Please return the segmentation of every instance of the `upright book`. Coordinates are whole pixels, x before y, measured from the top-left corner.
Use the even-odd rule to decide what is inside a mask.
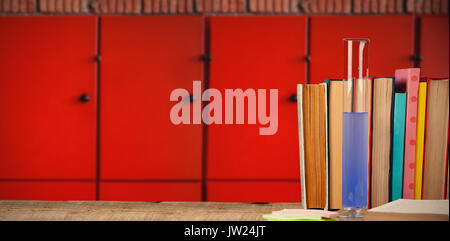
[[[423,170],[423,199],[444,199],[445,195],[448,171],[447,172],[448,156],[449,112],[449,80],[445,79],[437,80],[429,79],[428,82],[426,115],[425,134],[425,142]]]
[[[372,139],[371,184],[371,207],[376,207],[384,204],[389,201],[389,184],[391,152],[391,123],[392,111],[393,89],[394,82],[392,78],[375,78],[373,81],[373,102]]]
[[[396,86],[404,89],[408,97],[407,101],[406,114],[404,154],[403,189],[403,199],[414,199],[414,187],[416,150],[416,131],[417,109],[417,102],[420,74],[420,68],[409,68],[407,69],[399,69],[395,71]]]
[[[402,198],[403,171],[404,142],[405,123],[406,107],[407,93],[395,93],[394,98],[393,128],[392,133],[392,164],[391,187],[391,202]]]
[[[342,134],[344,95],[343,96],[344,86],[344,82],[341,80],[336,80],[328,79],[323,82],[327,84],[328,94],[328,131],[329,176],[329,209],[342,209]]]
[[[298,99],[299,128],[300,160],[302,200],[304,204],[304,208],[313,208],[328,209],[328,159],[327,118],[327,84],[307,84],[305,85],[298,85],[297,93]]]
[[[423,82],[422,79],[419,85],[418,103],[417,114],[417,120],[416,143],[416,149],[415,170],[414,199],[418,200],[422,199],[422,189],[423,167],[424,141],[425,131],[426,102],[427,98],[427,83],[425,78]]]

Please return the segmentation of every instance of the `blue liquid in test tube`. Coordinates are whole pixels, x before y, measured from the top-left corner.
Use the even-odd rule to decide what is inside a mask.
[[[342,203],[343,207],[367,207],[368,184],[368,112],[343,112],[343,136],[342,143],[343,147],[342,172],[343,177],[342,184]]]

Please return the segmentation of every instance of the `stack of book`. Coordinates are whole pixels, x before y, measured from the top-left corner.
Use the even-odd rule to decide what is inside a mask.
[[[431,200],[448,199],[448,185],[449,102],[449,79],[420,78],[420,68],[396,69],[395,77],[385,78],[372,78],[368,93],[370,101],[369,105],[369,119],[368,178],[368,206],[373,208],[398,199],[426,199]],[[299,84],[297,90],[302,200],[305,208],[334,209],[342,209],[342,143],[343,93],[344,83],[340,80],[326,80],[321,84]]]

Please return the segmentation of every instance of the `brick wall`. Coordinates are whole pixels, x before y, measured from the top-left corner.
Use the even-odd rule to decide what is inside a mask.
[[[122,14],[140,15],[163,14],[197,14],[201,13],[212,14],[307,14],[348,15],[375,14],[408,14],[412,13],[423,14],[448,14],[449,8],[449,0],[0,0],[0,15],[39,14]]]

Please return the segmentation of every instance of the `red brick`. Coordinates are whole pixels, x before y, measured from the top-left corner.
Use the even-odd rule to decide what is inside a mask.
[[[406,0],[406,4],[405,9],[407,13],[414,13],[415,11],[415,5],[414,1],[416,0]],[[398,9],[397,10],[398,12]]]
[[[161,13],[168,13],[169,11],[169,0],[161,0]]]
[[[310,12],[314,14],[317,13],[319,13],[319,4],[318,0],[314,0],[310,2]]]
[[[429,14],[432,12],[432,0],[424,0],[424,7],[423,9],[424,13]]]
[[[133,3],[133,12],[134,14],[138,14],[141,13],[142,6],[141,4],[141,0],[134,0]]]
[[[285,13],[289,13],[290,9],[290,1],[288,0],[283,0],[282,5],[282,12]]]
[[[3,0],[3,11],[5,12],[9,12],[10,8],[10,0]]]
[[[185,11],[185,7],[186,1],[184,0],[178,0],[177,3],[177,12],[180,13],[184,13]]]
[[[161,0],[153,0],[151,1],[152,3],[152,12],[155,13],[160,13],[161,9]]]
[[[257,3],[257,12],[265,12],[265,0],[258,0]]]
[[[240,12],[246,12],[246,0],[237,0],[237,11]]]
[[[143,4],[144,4],[143,8],[143,12],[147,14],[150,13],[154,12],[153,11],[153,0],[144,0]]]
[[[379,1],[377,0],[371,0],[371,13],[379,13]]]
[[[108,2],[105,0],[101,0],[99,6],[100,4],[100,12],[103,13],[110,13],[110,11],[108,7]]]
[[[72,0],[71,6],[72,12],[77,13],[81,12],[80,11],[80,0]]]
[[[116,0],[116,13],[122,13],[124,11],[125,5],[125,0]]]
[[[229,12],[233,13],[237,12],[237,0],[229,0]]]
[[[316,0],[318,3],[318,12],[321,13],[325,13],[326,5],[326,0]]]
[[[396,5],[395,7],[396,11],[394,12],[399,13],[404,13],[405,11],[405,4],[404,0],[395,0],[395,5]],[[390,2],[389,0],[388,2]]]
[[[327,0],[326,3],[326,12],[329,13],[335,13],[335,1],[333,0]]]
[[[440,6],[441,8],[440,4],[441,6],[440,0],[433,0],[432,3],[432,12],[436,14],[440,13]]]
[[[448,14],[449,12],[449,0],[441,0],[441,13]]]
[[[415,7],[414,12],[417,13],[423,13],[424,11],[423,12],[424,8],[424,0],[416,0],[415,3]]]
[[[64,12],[64,0],[56,0],[55,5],[55,12],[60,13]]]
[[[392,0],[384,0],[386,7],[386,13],[391,13],[391,14],[396,12],[396,9],[397,1],[395,0],[396,1]],[[380,5],[380,9],[382,9],[381,3]],[[382,0],[381,2],[383,2]]]
[[[27,0],[27,9],[26,11],[30,13],[37,12],[37,4],[36,0]]]
[[[15,13],[18,12],[19,12],[19,8],[20,8],[19,4],[19,0],[11,0],[11,4],[10,11]]]
[[[257,5],[257,3],[258,5],[257,0],[248,0],[249,4],[249,11],[252,12],[256,12],[258,8]]]
[[[229,12],[229,1],[227,0],[221,0],[221,12]]]
[[[291,0],[290,3],[290,11],[293,13],[298,13],[299,11],[299,0]]]
[[[110,13],[117,13],[117,0],[107,0],[107,8]]]
[[[177,0],[169,0],[169,12],[172,13],[176,13],[177,11]]]
[[[274,12],[276,13],[280,13],[282,9],[282,0],[274,0]]]
[[[213,0],[203,0],[205,1],[204,4],[204,11],[207,12],[211,12],[213,8]]]
[[[266,12],[271,13],[275,12],[274,11],[274,0],[266,0]]]
[[[23,13],[27,12],[27,0],[15,0],[19,2],[19,12]]]
[[[342,13],[342,0],[334,0],[334,13]]]
[[[89,1],[87,0],[81,0],[80,3],[80,12],[84,13],[88,13],[89,11]]]
[[[354,0],[353,11],[355,13],[362,13],[362,11],[363,7],[362,9],[363,3],[362,5],[363,0]]]
[[[186,12],[188,13],[192,13],[194,10],[193,11],[194,7],[194,3],[193,5],[194,0],[186,0]]]
[[[133,4],[132,0],[124,0],[123,6],[123,10],[122,13],[131,13],[133,9]]]
[[[347,14],[351,13],[352,9],[352,1],[350,0],[343,0],[343,13],[347,13]]]
[[[221,9],[221,0],[213,0],[212,3],[212,12],[219,12]]]
[[[64,12],[67,13],[71,13],[72,11],[72,3],[73,5],[72,1],[74,0],[66,0],[64,1],[63,2],[64,7]]]
[[[195,0],[196,6],[196,11],[199,12],[203,12],[204,10],[204,0]]]
[[[371,5],[371,0],[363,0],[363,13],[370,13]]]

